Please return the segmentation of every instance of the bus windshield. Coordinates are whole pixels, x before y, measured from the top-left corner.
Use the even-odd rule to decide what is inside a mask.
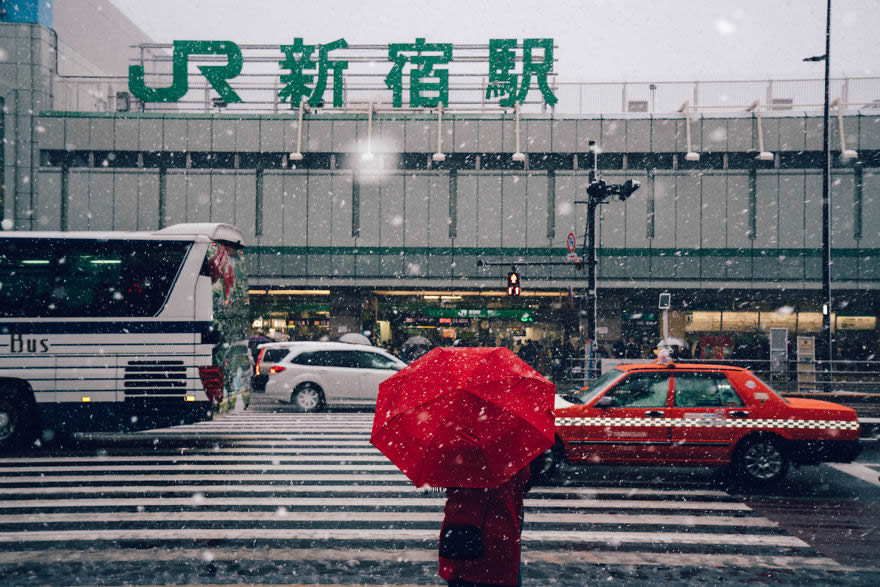
[[[0,255],[0,317],[150,317],[160,312],[176,279],[182,264],[191,246],[191,242],[152,240],[147,247],[142,241],[63,239],[8,239]]]

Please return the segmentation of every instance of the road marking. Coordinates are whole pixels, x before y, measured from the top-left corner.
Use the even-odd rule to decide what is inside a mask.
[[[185,463],[205,461],[228,462],[264,462],[268,464],[278,464],[282,462],[334,460],[339,462],[354,461],[381,461],[388,462],[388,459],[377,450],[339,449],[343,452],[332,454],[302,454],[290,453],[286,456],[271,456],[255,454],[240,455],[230,454],[171,454],[148,456],[100,456],[0,459],[0,465],[7,464],[28,465],[29,470],[34,470],[36,464],[53,463],[78,463],[82,466],[95,466],[91,464],[126,464],[136,462],[147,462],[151,468],[159,463],[167,462],[176,463]],[[13,470],[13,467],[0,467],[0,472]],[[320,449],[306,449],[315,453],[327,452]],[[372,454],[354,454],[358,452]],[[66,470],[71,467],[62,467]]]
[[[646,489],[640,488],[612,488],[572,487],[538,487],[531,490],[531,494],[541,493],[556,494],[556,493],[569,494],[578,494],[587,495],[601,493],[613,493],[631,495],[647,495],[654,496],[661,495],[680,496],[684,497],[693,496],[726,497],[730,497],[728,493],[722,491],[712,490],[701,490],[673,489],[667,490],[650,488]]]
[[[265,471],[286,471],[290,470],[313,471],[334,471],[342,469],[349,471],[400,471],[384,457],[361,457],[341,460],[381,462],[383,464],[344,464],[340,463],[322,464],[305,464],[296,460],[283,464],[264,463],[246,464],[157,464],[147,466],[150,472],[224,471],[251,471],[258,469]],[[47,466],[3,467],[0,472],[7,473],[44,473],[81,472],[144,471],[146,465],[102,464],[100,465],[74,465],[53,467]],[[51,476],[40,476],[41,480],[54,480],[67,478],[67,475]],[[327,461],[324,459],[311,457],[303,460],[316,461]],[[8,479],[15,480],[15,476]]]
[[[171,479],[178,481],[188,481],[192,482],[201,481],[227,482],[233,479],[256,482],[283,481],[343,481],[360,482],[376,480],[379,476],[367,476],[363,474],[318,474],[310,475],[250,474],[176,474],[171,478],[167,475],[144,474],[142,475],[90,475],[68,476],[0,477],[0,484],[19,484],[26,483],[41,484],[49,482],[80,483],[88,483],[112,481],[116,482],[161,481],[167,482]],[[383,480],[400,482],[407,479],[403,474],[388,473],[381,476]],[[388,470],[398,471],[392,465]]]
[[[53,513],[49,514],[37,513],[21,515],[0,515],[0,524],[102,523],[127,522],[186,522],[209,521],[262,522],[305,522],[316,521],[316,511],[249,511],[119,512]],[[528,524],[611,524],[685,526],[728,526],[748,528],[777,528],[778,524],[768,519],[760,517],[670,515],[626,514],[540,513],[528,511],[526,517]],[[431,512],[348,512],[320,512],[320,522],[435,522],[439,524],[443,519],[443,511],[439,510]]]
[[[368,437],[364,437],[364,440],[335,440],[340,437],[329,437],[325,440],[315,440],[314,435],[304,437],[300,436],[282,435],[275,436],[265,435],[237,435],[233,436],[220,434],[219,435],[188,434],[175,437],[164,437],[162,439],[188,441],[222,441],[225,445],[248,446],[262,447],[267,445],[280,447],[286,446],[294,449],[303,446],[322,446],[331,445],[335,447],[346,446],[352,446],[373,447],[368,441]],[[143,441],[152,439],[131,437]]]
[[[201,507],[220,506],[259,506],[312,507],[345,506],[406,507],[414,506],[442,508],[445,504],[445,497],[399,498],[385,498],[377,497],[363,498],[269,497],[265,498],[255,497],[213,497],[198,493],[198,497],[176,498],[82,498],[58,500],[30,500],[26,499],[8,500],[2,504],[2,509],[14,509],[60,507],[187,506],[197,505]],[[647,509],[703,511],[752,511],[746,504],[737,502],[690,502],[639,500],[547,499],[525,499],[525,505],[530,508],[605,509]],[[27,494],[30,488],[21,488],[20,493]],[[168,490],[173,491],[174,487],[169,485]]]
[[[128,455],[124,456],[94,455],[46,457],[31,457],[25,456],[0,458],[0,464],[79,462],[87,461],[104,462],[111,462],[115,461],[128,462],[167,460],[184,460],[188,458],[196,458],[200,460],[232,460],[254,458],[272,459],[264,453],[287,455],[292,458],[297,457],[301,454],[326,454],[338,458],[342,455],[357,454],[382,454],[375,448],[370,445],[366,447],[335,448],[331,447],[314,448],[310,447],[298,447],[294,445],[289,448],[277,447],[249,448],[233,447],[192,449],[188,448],[175,452],[165,452],[154,455]]]
[[[544,563],[564,565],[624,565],[694,567],[757,567],[799,570],[800,569],[850,571],[863,570],[846,567],[826,557],[800,556],[745,555],[599,551],[595,550],[570,552],[558,551],[551,552],[530,550],[527,546],[522,553],[523,563]],[[95,562],[156,562],[197,561],[233,561],[242,559],[242,551],[238,549],[207,549],[152,548],[142,549],[21,551],[0,553],[0,564]],[[313,549],[250,549],[247,554],[248,561],[376,561],[437,563],[437,549],[372,549],[342,550],[317,548]]]
[[[826,463],[830,467],[876,486],[880,486],[880,481],[878,472],[862,464],[856,463]]]
[[[128,540],[338,540],[363,541],[437,541],[438,529],[423,530],[399,528],[391,529],[308,529],[180,529],[102,530],[55,530],[19,532],[0,532],[0,543],[84,541],[90,542]],[[594,531],[537,531],[525,530],[522,534],[523,543],[555,541],[584,544],[667,544],[766,546],[798,548],[810,548],[808,544],[796,537],[784,535],[695,533],[687,532],[616,532]]]
[[[214,492],[293,494],[302,493],[359,493],[386,494],[390,493],[435,494],[443,495],[443,491],[417,488],[410,484],[390,485],[282,485],[254,484],[256,485],[141,485],[133,486],[107,485],[91,485],[81,488],[72,488],[68,486],[28,487],[0,487],[0,495],[32,495],[69,494],[73,492],[87,492],[92,494],[125,493],[175,492],[180,493],[188,492],[208,494]],[[639,495],[685,497],[695,498],[706,497],[729,497],[724,493],[714,491],[643,489],[592,488],[574,488],[570,489],[554,488],[535,488],[528,494],[534,498],[538,495],[571,494],[591,497],[603,495],[621,495],[632,496]]]

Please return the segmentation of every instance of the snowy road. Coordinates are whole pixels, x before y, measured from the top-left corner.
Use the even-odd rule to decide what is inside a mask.
[[[437,584],[436,544],[444,500],[442,494],[417,490],[368,442],[372,414],[347,412],[312,415],[276,412],[258,404],[252,409],[217,421],[129,436],[103,446],[82,444],[74,451],[29,453],[0,459],[0,573],[3,584],[303,584]],[[524,540],[524,585],[580,585],[613,579],[633,583],[720,581],[873,583],[880,575],[877,569],[838,563],[750,507],[743,497],[730,495],[701,476],[590,475],[579,471],[562,486],[536,487],[527,495]]]

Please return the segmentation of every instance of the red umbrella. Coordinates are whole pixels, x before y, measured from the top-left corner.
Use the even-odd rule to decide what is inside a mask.
[[[554,443],[555,428],[553,415],[554,385],[506,348],[437,347],[380,384],[370,441],[418,486],[495,488],[511,477]]]

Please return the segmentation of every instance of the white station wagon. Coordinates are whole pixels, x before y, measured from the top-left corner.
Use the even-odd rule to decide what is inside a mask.
[[[318,411],[328,406],[344,405],[375,406],[379,384],[406,366],[405,362],[380,348],[364,345],[334,342],[283,342],[260,345],[261,357],[272,360],[260,361],[260,373],[268,372],[266,395],[281,402],[290,403],[303,412]]]

